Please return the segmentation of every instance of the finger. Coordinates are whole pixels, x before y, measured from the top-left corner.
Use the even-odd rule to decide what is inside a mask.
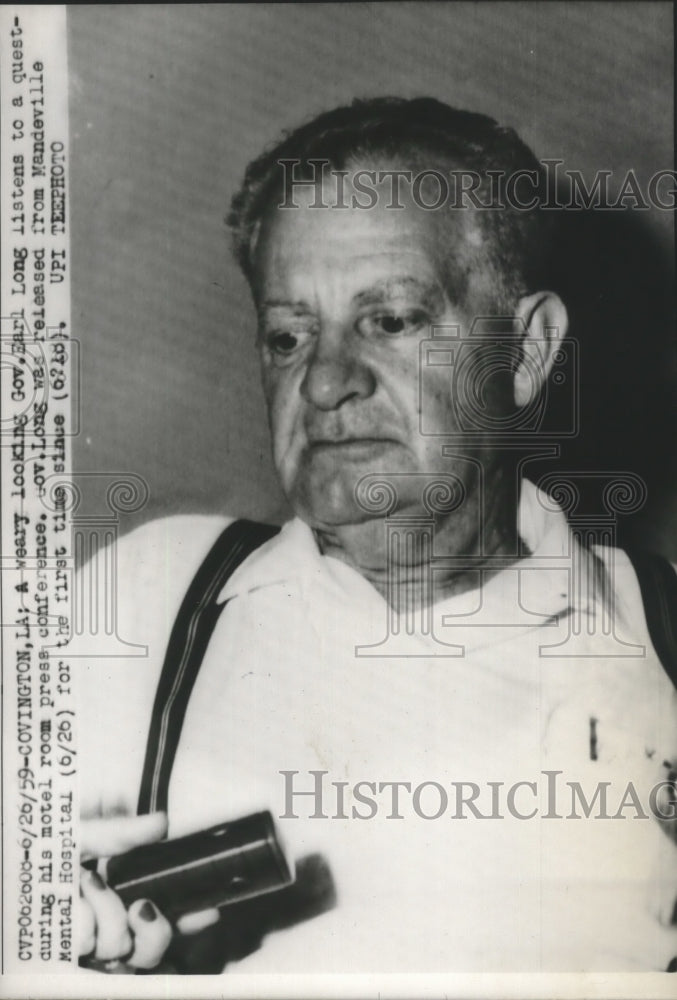
[[[149,900],[138,900],[133,903],[128,912],[129,925],[134,934],[134,951],[127,961],[128,965],[143,969],[151,969],[159,964],[170,943],[172,936],[172,929],[170,923]]]
[[[85,820],[81,822],[81,853],[83,860],[93,857],[107,857],[125,852],[136,846],[154,842],[163,838],[167,831],[167,818],[164,812],[158,812],[145,815]]]
[[[96,926],[96,935],[95,958],[102,960],[119,958],[128,954],[132,948],[132,939],[127,920],[127,913],[122,902],[116,894],[106,886],[98,873],[84,871],[81,880],[81,889],[84,899],[92,908]]]
[[[78,956],[81,957],[89,954],[94,951],[96,943],[96,925],[94,912],[90,904],[81,896],[78,898],[79,914],[79,924],[80,928],[79,937],[79,945]]]
[[[194,934],[215,923],[219,920],[220,916],[219,909],[212,908],[197,912],[186,914],[178,919],[177,924],[177,928],[180,933],[189,935]]]

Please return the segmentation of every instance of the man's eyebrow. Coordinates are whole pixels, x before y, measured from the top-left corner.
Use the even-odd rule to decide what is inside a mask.
[[[270,299],[265,299],[260,304],[260,310],[282,308],[287,309],[292,311],[294,315],[304,315],[311,314],[312,310],[309,304],[304,300]]]
[[[353,298],[353,302],[357,305],[366,305],[381,304],[392,298],[406,294],[416,295],[429,309],[442,308],[444,304],[443,293],[438,283],[433,280],[427,281],[408,275],[401,276],[390,276],[380,280],[370,287],[356,294]]]
[[[355,294],[352,300],[354,304],[359,306],[381,304],[391,299],[405,294],[416,295],[427,308],[436,309],[444,308],[444,299],[442,289],[435,280],[424,280],[408,275],[384,277],[369,287]],[[313,309],[306,300],[272,298],[263,300],[260,304],[259,310],[285,309],[290,311],[295,315],[308,315],[313,313]]]

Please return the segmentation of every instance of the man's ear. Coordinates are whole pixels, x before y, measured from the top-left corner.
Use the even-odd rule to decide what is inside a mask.
[[[555,352],[566,334],[568,327],[568,317],[566,308],[556,292],[542,291],[524,297],[519,301],[516,312],[516,331],[520,336],[519,362],[514,375],[514,402],[521,407],[528,405],[538,396],[550,373]]]

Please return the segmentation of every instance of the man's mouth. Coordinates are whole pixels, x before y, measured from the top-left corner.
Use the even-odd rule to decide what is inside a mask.
[[[331,436],[320,436],[310,439],[309,443],[311,447],[322,445],[320,446],[342,445],[356,443],[370,443],[383,442],[389,439],[383,437],[367,436],[349,435],[337,437]]]
[[[340,455],[358,457],[365,455],[372,455],[382,451],[396,443],[393,439],[382,437],[347,437],[337,438],[319,438],[309,441],[308,448],[312,454],[333,454]]]

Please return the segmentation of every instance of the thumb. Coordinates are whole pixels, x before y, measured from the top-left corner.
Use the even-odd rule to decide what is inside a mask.
[[[147,815],[89,819],[81,821],[81,859],[105,857],[123,853],[137,846],[152,843],[163,838],[167,831],[167,818],[164,812],[155,812]]]

